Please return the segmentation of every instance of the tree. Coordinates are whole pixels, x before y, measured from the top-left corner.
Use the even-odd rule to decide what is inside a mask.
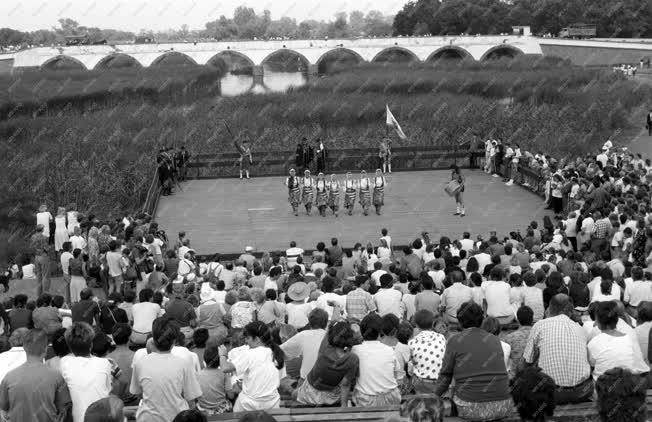
[[[64,36],[81,35],[79,29],[79,23],[72,19],[68,18],[60,18],[58,21],[60,27],[54,30]]]
[[[386,18],[381,12],[376,10],[371,10],[373,11],[369,11],[365,17],[365,33],[369,36],[384,36],[392,34],[392,26],[391,19]]]
[[[297,38],[298,28],[295,20],[288,17],[283,17],[278,20],[272,20],[269,24],[266,31],[265,36],[267,38],[275,38],[279,37],[286,38]]]
[[[347,22],[347,16],[346,12],[339,12],[335,14],[335,19],[328,27],[328,36],[331,38],[345,38],[350,36],[348,23]]]
[[[352,36],[361,36],[365,35],[365,18],[363,12],[357,10],[353,11],[349,14],[349,22],[350,32]]]

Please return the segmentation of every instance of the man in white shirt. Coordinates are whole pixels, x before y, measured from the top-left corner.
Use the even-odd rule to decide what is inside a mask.
[[[642,267],[634,266],[631,271],[633,282],[626,286],[624,294],[624,301],[630,308],[637,309],[641,302],[648,301],[652,301],[652,283],[644,278],[644,273]]]
[[[320,295],[316,302],[316,306],[321,309],[325,310],[328,314],[329,321],[332,320],[333,315],[334,307],[328,304],[334,302],[338,304],[341,311],[344,311],[346,308],[346,296],[340,295],[333,292],[334,288],[334,284],[333,279],[329,278],[325,278],[322,283],[322,289],[324,293]]]
[[[476,259],[478,263],[479,268],[478,272],[482,275],[486,266],[487,265],[491,264],[491,256],[487,252],[489,246],[487,242],[483,241],[479,247],[480,253],[473,255]]]
[[[382,269],[382,264],[381,262],[378,262],[374,263],[374,270],[371,275],[371,279],[375,286],[379,286],[380,284],[380,278],[383,274],[387,274],[387,271],[386,271]]]
[[[318,269],[322,269],[322,272],[325,273],[328,266],[324,261],[323,263],[323,256],[319,255],[318,255],[313,258],[313,261],[310,267],[310,269],[313,273]]]
[[[29,330],[25,328],[19,328],[14,331],[9,338],[9,342],[11,349],[0,354],[0,381],[2,381],[7,373],[25,363],[27,359],[26,353],[23,348],[23,341],[25,336]]]
[[[148,337],[151,335],[153,321],[164,313],[163,309],[158,304],[151,302],[154,292],[150,289],[144,289],[139,292],[139,302],[133,305],[131,310],[133,319],[132,333],[130,339],[132,343],[139,345],[145,345]]]
[[[182,260],[185,256],[187,252],[191,249],[190,246],[190,240],[188,239],[183,239],[182,244],[183,245],[178,248],[178,259]]]
[[[461,248],[469,253],[469,252],[473,251],[474,247],[474,241],[470,238],[471,236],[469,232],[464,232],[463,235],[463,239],[460,240],[461,246]]]
[[[510,302],[510,286],[507,282],[503,281],[503,271],[499,268],[492,268],[490,275],[490,280],[482,283],[481,287],[483,291],[487,305],[487,315],[498,319],[502,326],[513,322],[515,317],[513,309]]]
[[[609,158],[608,157],[606,153],[608,151],[606,147],[603,147],[602,152],[596,156],[596,160],[602,164],[602,168],[606,167]]]
[[[390,274],[385,274],[380,277],[380,285],[381,287],[373,297],[377,308],[378,314],[381,316],[392,313],[400,319],[403,313],[402,293],[398,290],[392,288],[393,278]]]
[[[289,339],[280,346],[289,360],[298,357],[302,357],[300,372],[300,377],[305,380],[316,362],[319,354],[319,350],[325,335],[328,322],[328,315],[324,309],[316,308],[309,313],[308,318],[310,329],[302,331]]]
[[[290,241],[290,248],[286,250],[287,266],[288,270],[292,268],[296,265],[298,257],[303,255],[304,251],[302,248],[298,248],[295,241]]]
[[[388,234],[388,230],[385,228],[384,227],[381,231],[381,235],[382,235],[380,239],[385,241],[386,242],[389,249],[391,250],[392,248],[392,239]]]
[[[75,226],[73,230],[74,235],[70,237],[70,241],[72,245],[72,250],[73,252],[75,249],[79,249],[83,251],[81,252],[86,252],[87,243],[85,239],[81,236],[81,229],[79,226]]]

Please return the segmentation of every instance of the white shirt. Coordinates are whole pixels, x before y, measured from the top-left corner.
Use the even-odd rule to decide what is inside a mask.
[[[0,382],[3,380],[7,373],[21,365],[26,362],[26,354],[23,347],[13,347],[7,351],[0,354]],[[6,329],[8,330],[8,326]]]
[[[191,248],[187,246],[180,246],[178,252],[178,259],[182,260],[185,256],[185,255]]]
[[[626,285],[624,296],[624,302],[628,303],[633,306],[637,306],[643,301],[652,301],[652,283],[646,280],[639,280],[637,281],[633,281],[630,285]]]
[[[280,383],[280,374],[274,363],[271,349],[267,347],[257,347],[252,349],[247,346],[243,346],[231,350],[228,354],[228,359],[234,366],[236,370],[236,377],[242,380],[242,390],[238,399],[244,410],[261,410],[272,406],[266,407],[264,402],[278,401],[279,394],[277,390]]]
[[[187,363],[188,367],[192,369],[197,373],[201,370],[201,367],[198,356],[196,353],[189,351],[186,347],[173,346],[171,350],[170,349],[170,354],[183,359]],[[141,348],[136,351],[133,356],[132,361],[132,369],[138,361],[143,357],[148,355],[146,348]]]
[[[594,226],[594,221],[592,217],[588,217],[583,219],[581,227],[581,231],[583,232],[585,236],[589,235],[593,232]]]
[[[437,271],[429,271],[428,274],[432,279],[436,287],[436,288],[441,289],[443,290],[445,286],[444,285],[444,280],[446,279],[446,275],[444,271],[443,270],[439,270]]]
[[[607,165],[608,161],[608,157],[606,154],[602,153],[598,155],[597,154],[596,159],[597,161],[601,162],[603,168]]]
[[[295,267],[293,266],[296,265],[297,259],[298,257],[303,255],[305,251],[301,248],[295,247],[294,248],[290,248],[286,250],[287,264],[288,269]]]
[[[319,354],[319,350],[326,333],[325,329],[309,329],[303,331],[292,337],[280,346],[282,350],[286,353],[287,359],[302,357],[300,373],[301,378],[307,379],[308,375],[314,366]]]
[[[587,345],[589,362],[594,367],[593,374],[594,381],[607,370],[617,367],[622,367],[630,370],[635,374],[639,374],[650,371],[650,369],[643,359],[639,344],[631,335],[614,336],[604,333],[600,333],[591,340]]]
[[[371,279],[377,287],[378,286],[380,285],[380,277],[385,274],[387,274],[387,271],[385,271],[381,269],[382,270],[377,270],[372,273],[371,275]]]
[[[484,253],[479,253],[475,255],[472,256],[476,258],[476,259],[478,263],[479,267],[478,273],[482,275],[484,271],[485,266],[491,264],[491,257],[489,254],[482,252]]]
[[[60,260],[62,268],[63,273],[67,275],[69,274],[69,262],[73,257],[73,255],[69,252],[63,252],[61,255]]]
[[[508,372],[510,369],[510,362],[511,346],[507,343],[501,340],[500,342],[503,351],[505,366]]]
[[[513,310],[510,303],[510,285],[503,281],[484,281],[481,286],[487,303],[487,315],[494,317],[504,317],[513,315]]]
[[[381,316],[392,313],[400,319],[402,316],[402,293],[394,288],[384,289],[381,288],[373,297],[377,307],[378,314]]]
[[[330,301],[338,303],[342,311],[345,311],[346,307],[346,296],[336,294],[336,293],[329,292],[323,294],[317,299],[316,303],[316,307],[323,309],[327,312],[331,321],[334,308],[327,303]]]
[[[61,358],[60,369],[61,373],[68,386],[73,405],[72,412],[74,422],[83,422],[85,413],[88,407],[97,400],[108,397],[111,391],[112,385],[111,365],[107,359],[95,357],[83,357],[68,355]]]
[[[621,296],[621,288],[617,283],[613,282],[611,289],[611,294],[607,295],[602,294],[601,291],[600,284],[596,285],[592,293],[591,298],[591,302],[612,301],[614,300],[619,301]]]
[[[81,236],[77,236],[73,235],[69,239],[72,245],[72,250],[79,249],[83,251],[86,249],[86,244],[87,246],[86,240]]]
[[[577,217],[573,218],[570,218],[566,220],[563,221],[564,225],[565,225],[565,233],[567,237],[576,237],[577,235]]]
[[[268,277],[265,279],[264,286],[264,291],[266,291],[270,289],[276,291],[278,290],[278,284],[276,280],[272,280],[272,279]]]
[[[132,308],[133,324],[133,330],[139,333],[150,333],[152,330],[152,324],[155,319],[163,314],[163,310],[158,304],[150,302],[135,303]]]
[[[50,212],[46,211],[47,212],[40,212],[36,214],[36,221],[37,225],[43,225],[44,228],[43,233],[44,236],[49,236],[50,231],[50,227],[49,225],[53,218]]]
[[[364,341],[362,344],[354,346],[351,351],[359,357],[359,377],[356,383],[355,390],[363,394],[370,395],[376,395],[380,393],[386,393],[398,387],[395,376],[395,373],[399,371],[399,363],[393,348],[378,341]]]
[[[23,266],[22,265],[21,270],[23,275],[22,279],[36,279],[35,270],[35,265],[33,264],[28,264]]]
[[[462,249],[468,252],[472,251],[474,248],[474,241],[471,239],[461,239],[460,241]]]
[[[383,236],[379,239],[384,240],[387,244],[388,247],[391,251],[392,245],[392,240],[390,236],[388,235],[384,236]]]

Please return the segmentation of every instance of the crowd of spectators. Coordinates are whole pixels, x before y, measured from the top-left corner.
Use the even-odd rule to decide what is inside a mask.
[[[28,276],[40,287],[37,300],[16,294],[0,307],[0,408],[13,420],[51,421],[70,411],[73,422],[90,421],[97,412],[120,412],[123,405],[137,406],[137,421],[191,421],[226,412],[258,412],[277,408],[290,401],[305,406],[395,406],[412,393],[429,396],[404,402],[400,412],[410,420],[442,420],[444,407],[466,420],[496,420],[517,412],[525,420],[544,420],[552,415],[556,405],[593,400],[603,421],[645,421],[645,397],[650,378],[652,311],[652,218],[650,162],[607,144],[596,157],[556,161],[542,154],[522,154],[517,146],[488,140],[486,171],[513,183],[521,183],[521,167],[537,168],[546,177],[546,198],[556,215],[503,235],[463,233],[459,239],[445,236],[433,241],[426,231],[399,249],[386,228],[376,238],[344,248],[335,237],[307,253],[298,239],[283,253],[256,254],[248,245],[236,260],[196,254],[184,232],[172,240],[146,214],[107,223],[77,213],[73,236],[56,252],[57,264],[67,276],[65,296],[52,296],[48,269],[53,247],[41,224],[32,238],[33,253],[11,277]]]

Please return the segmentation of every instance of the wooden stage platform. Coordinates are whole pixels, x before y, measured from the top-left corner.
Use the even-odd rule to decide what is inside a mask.
[[[466,231],[487,236],[490,231],[496,230],[499,236],[519,227],[523,234],[530,221],[537,220],[540,224],[546,211],[541,198],[519,186],[505,186],[501,178],[495,178],[480,171],[465,170],[466,180],[465,200],[467,213],[465,217],[454,216],[455,202],[442,190],[451,175],[449,170],[433,171],[399,172],[390,175],[386,189],[384,215],[378,216],[372,211],[369,216],[364,216],[358,203],[352,217],[341,213],[337,219],[329,212],[326,218],[319,216],[315,208],[309,217],[304,212],[295,218],[287,201],[287,190],[282,177],[253,178],[249,180],[231,179],[190,180],[182,184],[183,190],[161,198],[155,218],[173,241],[179,231],[184,230],[198,254],[235,253],[242,251],[245,246],[251,246],[257,251],[285,250],[293,239],[303,249],[314,249],[317,242],[322,241],[329,245],[331,237],[336,236],[343,247],[352,247],[356,242],[377,244],[383,226],[388,229],[395,245],[411,243],[424,230],[429,232],[432,240],[444,235],[456,238]]]

